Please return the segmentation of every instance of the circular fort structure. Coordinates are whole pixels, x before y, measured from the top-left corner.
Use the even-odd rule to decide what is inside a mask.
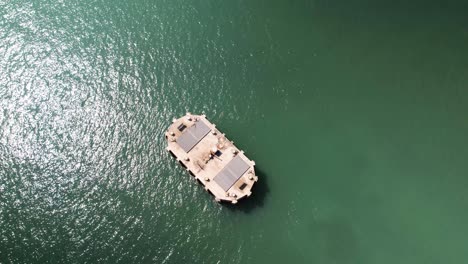
[[[165,134],[168,144],[167,149],[174,158],[200,183],[204,186],[206,191],[213,195],[216,201],[225,201],[236,204],[239,199],[250,196],[252,187],[258,179],[254,171],[255,162],[247,158],[242,150],[238,149],[233,142],[227,139],[224,134],[217,130],[215,125],[206,119],[206,115],[195,115],[188,113],[184,116],[174,120],[168,129]]]

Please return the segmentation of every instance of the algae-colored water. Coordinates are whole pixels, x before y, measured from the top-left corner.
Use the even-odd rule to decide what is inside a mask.
[[[264,1],[189,1],[167,0],[108,1],[102,0],[78,1],[0,1],[0,263],[275,263],[360,264],[431,263],[458,264],[467,262],[468,212],[468,4],[464,1]],[[235,207],[218,205],[167,153],[164,132],[172,119],[188,112],[205,114],[256,163],[260,179],[252,197]]]

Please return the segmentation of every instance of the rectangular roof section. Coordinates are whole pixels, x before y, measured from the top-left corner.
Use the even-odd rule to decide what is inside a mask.
[[[215,176],[214,181],[225,191],[229,190],[250,167],[239,155],[235,157]]]
[[[204,122],[200,120],[197,120],[194,124],[183,133],[177,140],[177,142],[183,150],[187,153],[196,145],[209,133],[211,129]]]

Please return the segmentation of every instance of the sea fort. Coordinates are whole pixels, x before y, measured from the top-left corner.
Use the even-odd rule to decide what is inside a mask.
[[[203,185],[206,191],[213,195],[215,200],[219,202],[223,201],[236,204],[240,198],[249,197],[252,193],[251,189],[258,180],[254,170],[255,162],[246,157],[243,151],[238,149],[234,144],[234,142],[227,139],[224,133],[220,132],[213,123],[207,120],[206,115],[195,115],[188,113],[184,116],[174,120],[168,129],[165,134],[168,143],[167,150],[197,181]]]

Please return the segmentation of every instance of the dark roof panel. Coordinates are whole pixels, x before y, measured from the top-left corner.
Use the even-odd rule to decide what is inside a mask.
[[[177,142],[184,151],[188,153],[192,148],[196,145],[209,133],[211,129],[204,122],[200,120],[198,120],[198,121],[184,132],[177,140]]]
[[[229,190],[250,167],[239,155],[234,158],[215,176],[214,181],[225,191]]]

